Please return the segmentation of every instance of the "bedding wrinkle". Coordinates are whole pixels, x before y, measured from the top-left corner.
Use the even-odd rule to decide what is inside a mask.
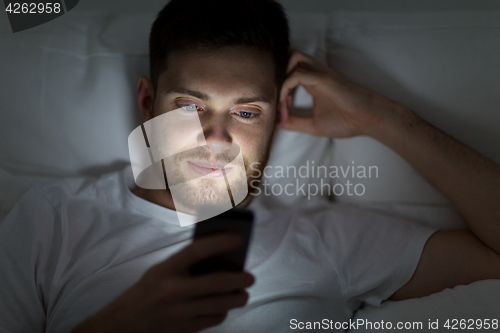
[[[345,295],[347,295],[347,288],[344,280],[340,277],[339,271],[335,262],[331,256],[332,255],[324,244],[325,240],[324,233],[320,232],[318,224],[314,224],[314,231],[319,242],[318,242],[321,247],[323,252],[324,252],[329,264],[336,275],[338,283],[340,284],[342,301],[344,303],[346,302]],[[323,219],[329,220],[333,218],[332,214],[327,210],[322,212],[319,208],[318,213],[324,214]],[[328,232],[333,232],[332,230]]]
[[[270,224],[275,223],[279,223],[274,215],[271,214],[267,216],[265,221],[261,221],[257,222],[261,225],[265,225],[264,231],[257,234],[254,233],[252,236],[252,241],[250,244],[249,251],[254,251],[260,255],[256,256],[259,258],[259,262],[248,262],[246,265],[246,269],[253,269],[259,266],[265,265],[268,261],[272,259],[276,252],[282,248],[283,242],[285,238],[280,238],[278,243],[271,243],[263,241],[270,236],[265,231],[267,230],[274,230]],[[285,231],[279,231],[289,235],[294,232],[291,229],[292,223],[287,223]],[[295,217],[291,214],[282,212],[280,213],[287,215],[287,219],[289,218],[292,222]],[[272,247],[272,250],[269,249]]]

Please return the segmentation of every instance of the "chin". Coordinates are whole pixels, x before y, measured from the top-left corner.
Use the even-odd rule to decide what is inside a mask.
[[[196,212],[199,206],[205,204],[224,205],[222,206],[231,205],[229,193],[224,177],[215,178],[205,177],[201,177],[170,187],[171,194],[174,199],[174,203],[177,209],[185,212],[192,213]],[[243,170],[236,173],[234,169],[228,176],[228,180],[231,190],[231,195],[236,206],[244,200],[248,193],[248,181]]]

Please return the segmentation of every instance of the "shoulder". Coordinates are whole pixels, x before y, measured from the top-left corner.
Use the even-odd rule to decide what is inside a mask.
[[[391,266],[395,271],[398,262],[405,258],[412,262],[419,257],[425,242],[436,230],[409,219],[394,215],[343,204],[328,203],[328,204],[300,211],[294,224],[296,229],[310,234],[314,231],[319,243],[323,244],[327,253],[340,269],[347,272],[351,269],[361,270],[372,269],[375,262],[383,270]]]
[[[305,221],[312,224],[321,231],[328,231],[331,233],[341,233],[343,237],[351,238],[349,237],[377,238],[381,235],[398,234],[410,234],[416,230],[430,230],[432,229],[417,221],[410,218],[401,216],[394,214],[378,211],[367,208],[349,204],[326,202],[322,205],[319,205],[299,211],[298,215],[300,220]]]

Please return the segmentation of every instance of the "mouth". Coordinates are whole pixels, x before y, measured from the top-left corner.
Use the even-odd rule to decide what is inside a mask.
[[[202,176],[205,176],[211,178],[218,178],[223,176],[222,168],[227,175],[232,171],[232,167],[224,167],[224,165],[217,164],[213,164],[213,167],[210,162],[194,161],[187,161],[188,166],[196,173]]]

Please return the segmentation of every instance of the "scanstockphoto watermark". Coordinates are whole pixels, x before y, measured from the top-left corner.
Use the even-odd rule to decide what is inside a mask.
[[[291,196],[306,196],[310,198],[317,195],[328,196],[332,195],[339,196],[363,196],[366,192],[366,185],[362,182],[365,180],[379,177],[379,170],[377,166],[372,166],[358,165],[353,161],[348,165],[333,165],[329,166],[321,165],[315,165],[315,162],[307,160],[306,163],[298,167],[293,165],[289,166],[272,165],[268,165],[262,168],[260,162],[255,162],[250,165],[251,174],[249,178],[255,178],[250,181],[251,193],[256,196],[263,194],[267,196],[273,195],[278,196],[282,195]],[[274,181],[282,180],[278,182]]]
[[[313,321],[315,322],[308,321],[304,322],[296,319],[291,319],[289,327],[293,330],[298,329],[302,331],[307,330],[352,330],[363,329],[371,331],[378,330],[423,330],[424,324],[419,321],[394,322],[381,320],[373,322],[365,319],[360,318],[355,320],[351,319],[341,322],[328,319],[324,319],[321,321]],[[428,328],[432,328],[430,324]]]

